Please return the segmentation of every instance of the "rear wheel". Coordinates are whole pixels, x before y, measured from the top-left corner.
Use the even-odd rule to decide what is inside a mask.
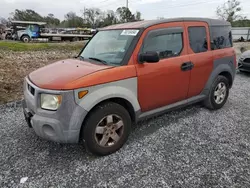
[[[205,105],[208,109],[215,110],[222,108],[226,102],[228,98],[229,94],[229,82],[227,78],[223,76],[219,75],[215,80],[214,83],[213,83],[208,96],[207,98],[204,102]]]
[[[30,42],[30,37],[26,35],[24,36],[22,36],[21,39],[24,43],[26,43]]]
[[[92,153],[98,155],[107,155],[115,152],[121,148],[127,140],[130,132],[131,126],[131,119],[129,114],[126,109],[122,106],[116,103],[109,102],[100,105],[95,108],[91,113],[87,119],[82,130],[83,132],[82,134],[86,149]]]
[[[79,40],[79,38],[77,37],[75,37],[71,40],[74,42],[80,41]]]

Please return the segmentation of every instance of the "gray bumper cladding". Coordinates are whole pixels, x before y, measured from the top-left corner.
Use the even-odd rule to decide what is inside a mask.
[[[23,104],[24,116],[29,126],[33,128],[35,132],[38,136],[43,138],[49,140],[62,143],[75,143],[79,142],[80,131],[84,117],[87,115],[87,111],[75,103],[74,96],[74,91],[53,91],[41,89],[37,87],[26,79],[24,86],[24,97]],[[40,97],[41,93],[58,94],[62,95],[62,102],[60,106],[57,111],[53,111],[45,110],[40,108]],[[28,84],[33,88],[31,93],[26,86]]]

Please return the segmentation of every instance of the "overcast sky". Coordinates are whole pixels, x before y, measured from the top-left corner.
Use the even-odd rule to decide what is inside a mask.
[[[215,11],[217,6],[225,2],[225,0],[129,0],[129,8],[134,12],[139,10],[142,14],[142,18],[147,19],[154,19],[158,17],[180,17],[184,16],[199,17],[206,17],[215,18]],[[118,7],[126,5],[126,0],[0,0],[0,17],[9,17],[9,13],[14,11],[16,9],[32,9],[36,11],[43,16],[52,13],[57,17],[62,20],[67,12],[72,11],[76,12],[81,17],[81,12],[84,8],[95,7],[99,8],[102,10],[116,10]],[[240,0],[243,9],[242,13],[250,19],[250,0]]]

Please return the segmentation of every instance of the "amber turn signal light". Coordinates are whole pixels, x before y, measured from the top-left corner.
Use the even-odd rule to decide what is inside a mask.
[[[78,98],[81,99],[89,92],[86,90],[84,91],[82,91],[78,92]]]

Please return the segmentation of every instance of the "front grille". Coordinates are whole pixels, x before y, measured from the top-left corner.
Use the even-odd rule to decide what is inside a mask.
[[[243,61],[244,61],[245,58],[242,57],[238,60]]]
[[[27,84],[28,91],[34,96],[35,94],[35,89],[29,84]]]
[[[250,63],[250,58],[246,58],[244,61],[244,63]]]

